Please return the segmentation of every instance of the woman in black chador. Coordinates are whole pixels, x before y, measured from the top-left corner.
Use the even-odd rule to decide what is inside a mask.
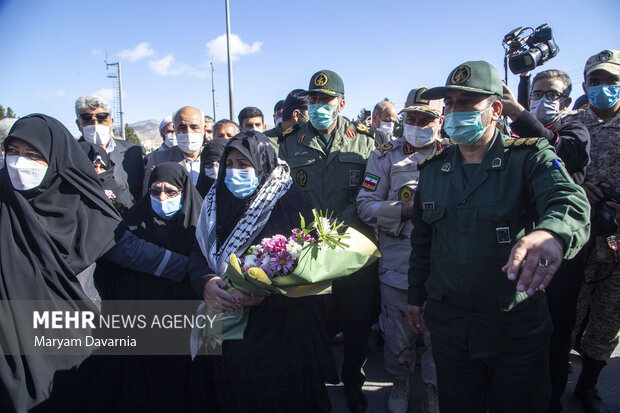
[[[105,254],[116,262],[132,265],[154,274],[178,277],[187,271],[187,259],[136,238],[125,230],[120,216],[106,196],[92,164],[68,130],[57,120],[42,114],[33,114],[20,119],[13,126],[4,142],[6,165],[0,172],[0,354],[0,412],[92,410],[88,390],[92,374],[78,374],[77,367],[83,368],[88,354],[50,355],[33,355],[27,348],[37,334],[46,334],[32,328],[33,313],[18,305],[24,300],[38,300],[46,302],[44,310],[71,311],[87,310],[98,312],[83,290],[77,276]],[[86,333],[75,331],[73,338],[83,338]]]
[[[157,165],[150,175],[146,195],[124,214],[124,220],[131,232],[140,238],[180,254],[188,256],[192,249],[196,225],[200,212],[202,200],[184,167],[173,161]],[[153,335],[153,340],[166,341],[181,346],[186,355],[172,355],[117,357],[110,360],[115,366],[117,380],[112,391],[117,408],[128,411],[177,412],[186,411],[191,359],[188,352],[187,342],[190,328],[184,332],[162,330]],[[199,296],[194,293],[187,278],[177,281],[161,278],[122,268],[103,259],[99,261],[95,276],[96,284],[103,299],[102,311],[106,313],[106,300],[193,300],[192,305],[182,306],[178,304],[168,306],[162,303],[162,314],[178,314],[186,310],[190,316]]]
[[[226,311],[241,305],[248,306],[249,316],[242,340],[224,340],[221,356],[199,356],[194,363],[210,372],[218,407],[221,412],[325,412],[331,408],[324,382],[337,380],[337,374],[325,328],[324,314],[318,296],[295,298],[277,295],[266,296],[248,296],[236,290],[232,296],[223,289],[226,284],[220,277],[224,272],[231,253],[241,256],[248,247],[276,234],[290,235],[292,229],[300,227],[300,212],[309,223],[312,219],[310,197],[293,185],[288,165],[278,158],[269,140],[264,134],[253,131],[245,131],[232,138],[225,148],[217,179],[204,201],[196,232],[197,246],[190,257],[190,274],[195,289],[205,300],[219,300]]]

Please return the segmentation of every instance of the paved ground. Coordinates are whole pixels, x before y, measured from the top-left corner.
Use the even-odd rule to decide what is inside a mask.
[[[367,379],[364,392],[369,402],[368,413],[375,413],[386,412],[386,402],[391,384],[389,376],[383,369],[383,348],[377,345],[371,348],[365,371],[367,375]],[[602,372],[598,387],[602,398],[607,404],[611,413],[620,413],[620,345],[615,351],[614,356]],[[572,394],[581,366],[579,355],[573,354],[571,360],[573,371],[569,377],[567,390],[563,398],[564,412],[569,413],[582,413],[581,404]],[[422,384],[418,368],[410,380],[413,382],[409,413],[422,413],[423,395]],[[329,386],[329,393],[333,408],[331,412],[340,413],[348,412],[344,395],[342,385]],[[333,346],[337,361],[341,366],[342,358],[342,346]]]

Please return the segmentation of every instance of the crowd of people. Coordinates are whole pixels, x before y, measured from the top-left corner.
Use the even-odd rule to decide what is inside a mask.
[[[263,111],[253,106],[240,110],[238,123],[225,119],[216,122],[197,107],[185,106],[160,122],[161,146],[146,156],[140,146],[114,137],[110,103],[98,96],[80,96],[75,103],[76,122],[82,137],[76,140],[58,120],[39,113],[0,122],[4,166],[0,171],[0,343],[0,406],[2,411],[100,411],[325,412],[332,410],[325,383],[342,383],[350,412],[368,411],[364,371],[372,325],[378,323],[383,338],[384,366],[394,381],[384,411],[408,412],[411,392],[410,377],[418,364],[422,374],[425,412],[560,412],[568,375],[571,348],[580,353],[582,366],[575,392],[586,412],[609,412],[595,385],[620,335],[620,275],[618,246],[620,209],[620,51],[604,50],[585,62],[583,85],[586,101],[571,109],[572,80],[562,70],[543,70],[533,77],[522,73],[517,97],[501,80],[498,71],[485,61],[467,61],[450,71],[444,86],[412,88],[401,111],[388,101],[377,103],[367,124],[353,122],[341,115],[346,104],[343,78],[329,69],[313,73],[307,89],[296,89],[274,105],[274,129],[267,130]],[[11,305],[16,300],[45,300],[98,311],[109,300],[203,300],[224,313],[249,307],[241,336],[223,341],[221,355],[111,357],[85,354],[48,356],[26,354],[21,350],[30,333]],[[313,208],[333,213],[333,217],[377,242],[382,259],[332,283],[330,294],[297,297],[248,294],[232,288],[225,274],[232,254],[240,256],[257,241],[298,228],[300,215],[310,222]],[[340,336],[343,344],[343,364],[337,367],[330,346]],[[415,346],[424,342],[423,354]]]

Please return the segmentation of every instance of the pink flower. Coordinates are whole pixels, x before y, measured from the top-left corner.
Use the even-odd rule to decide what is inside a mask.
[[[105,193],[108,199],[111,200],[111,201],[116,199],[116,197],[112,190],[104,190]]]
[[[291,256],[288,252],[285,251],[282,253],[272,257],[270,261],[271,266],[273,269],[273,271],[278,271],[282,273],[281,275],[285,275],[292,271],[293,262],[293,258]]]
[[[270,238],[271,239],[264,240],[261,244],[267,252],[272,253],[276,253],[281,252],[286,250],[287,238],[282,235],[278,234]]]

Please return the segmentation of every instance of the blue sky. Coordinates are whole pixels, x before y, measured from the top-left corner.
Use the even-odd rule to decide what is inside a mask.
[[[573,99],[581,94],[582,70],[588,57],[604,49],[620,49],[619,0],[565,1],[391,1],[269,1],[230,0],[231,28],[238,41],[233,68],[235,115],[245,106],[259,106],[270,123],[274,103],[295,88],[307,88],[311,74],[323,68],[337,71],[344,80],[346,96],[345,116],[355,117],[363,107],[369,108],[387,96],[400,110],[409,90],[415,87],[443,85],[450,70],[465,60],[488,60],[503,74],[502,36],[517,26],[534,26],[549,22],[561,51],[558,56],[537,70],[556,68],[567,71],[575,83]],[[106,77],[104,58],[106,50],[109,61],[122,63],[125,121],[130,123],[148,119],[160,119],[184,105],[200,106],[207,114],[213,114],[209,63],[214,56],[217,118],[228,117],[227,65],[221,58],[222,35],[226,33],[224,0],[186,1],[116,1],[84,2],[61,0],[0,0],[0,36],[3,60],[0,66],[0,105],[12,107],[18,115],[40,112],[59,118],[73,133],[77,133],[73,107],[76,96],[96,92],[109,93],[113,82]],[[509,87],[516,89],[518,78],[509,73]]]

